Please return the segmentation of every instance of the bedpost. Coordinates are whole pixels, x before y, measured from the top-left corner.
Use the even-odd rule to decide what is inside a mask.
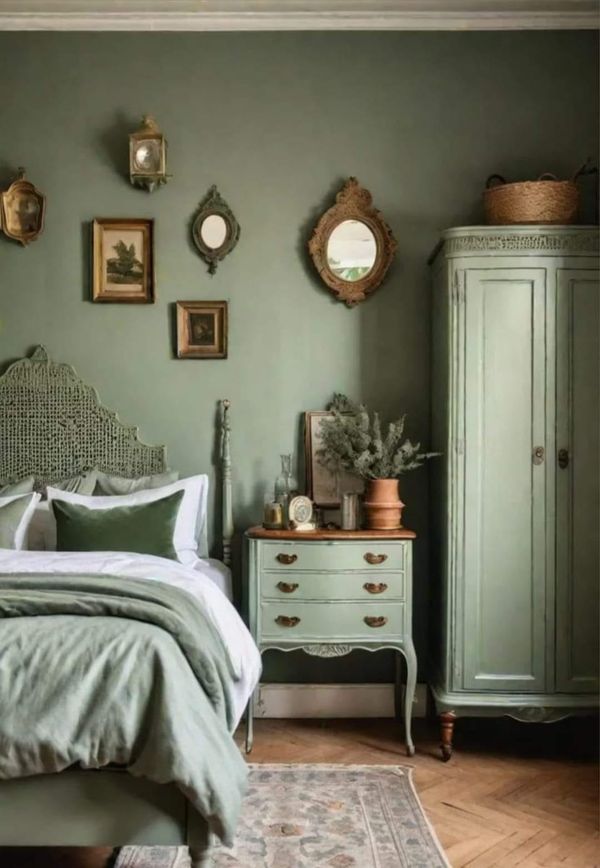
[[[223,561],[227,566],[231,566],[231,542],[233,535],[233,516],[231,462],[230,441],[231,428],[229,418],[230,401],[224,398],[221,402],[221,450],[222,492],[222,531]]]

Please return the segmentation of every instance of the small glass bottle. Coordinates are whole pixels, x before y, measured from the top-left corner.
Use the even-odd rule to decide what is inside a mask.
[[[274,488],[275,500],[282,505],[284,522],[287,526],[288,516],[288,506],[291,498],[297,494],[297,482],[292,473],[292,454],[281,454],[281,471],[276,480]]]

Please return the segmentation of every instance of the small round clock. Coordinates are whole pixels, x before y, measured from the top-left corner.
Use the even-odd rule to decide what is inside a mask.
[[[300,495],[292,498],[289,503],[288,510],[288,518],[290,526],[297,530],[312,530],[316,527],[313,518],[314,510],[312,501],[308,497]]]

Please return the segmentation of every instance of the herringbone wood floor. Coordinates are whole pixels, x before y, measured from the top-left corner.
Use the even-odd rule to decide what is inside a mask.
[[[598,808],[597,724],[592,720],[573,720],[551,725],[518,724],[509,720],[461,720],[457,723],[454,758],[445,765],[439,760],[437,727],[430,722],[415,721],[416,756],[409,760],[405,755],[396,724],[391,721],[265,721],[256,722],[255,746],[250,758],[252,762],[319,762],[403,764],[413,766],[417,792],[454,868],[593,868],[600,865]],[[105,868],[109,863],[109,850],[18,852],[0,849],[1,868]]]
[[[449,764],[439,761],[437,726],[423,721],[415,721],[416,756],[408,760],[399,739],[398,727],[391,721],[263,721],[257,721],[254,749],[251,755],[252,762],[299,762],[394,763],[413,766],[417,791],[450,861],[454,868],[513,868],[576,868],[600,866],[598,811],[597,725],[595,720],[573,720],[551,725],[520,724],[510,720],[459,720],[456,726],[455,753]]]

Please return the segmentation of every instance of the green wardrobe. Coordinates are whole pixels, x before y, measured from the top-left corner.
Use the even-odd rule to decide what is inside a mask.
[[[443,453],[432,473],[434,596],[432,691],[442,724],[443,756],[451,756],[454,717],[508,714],[520,720],[549,721],[595,709],[598,703],[599,622],[600,454],[599,394],[600,390],[600,303],[598,227],[460,227],[446,231],[433,257],[432,448]]]

